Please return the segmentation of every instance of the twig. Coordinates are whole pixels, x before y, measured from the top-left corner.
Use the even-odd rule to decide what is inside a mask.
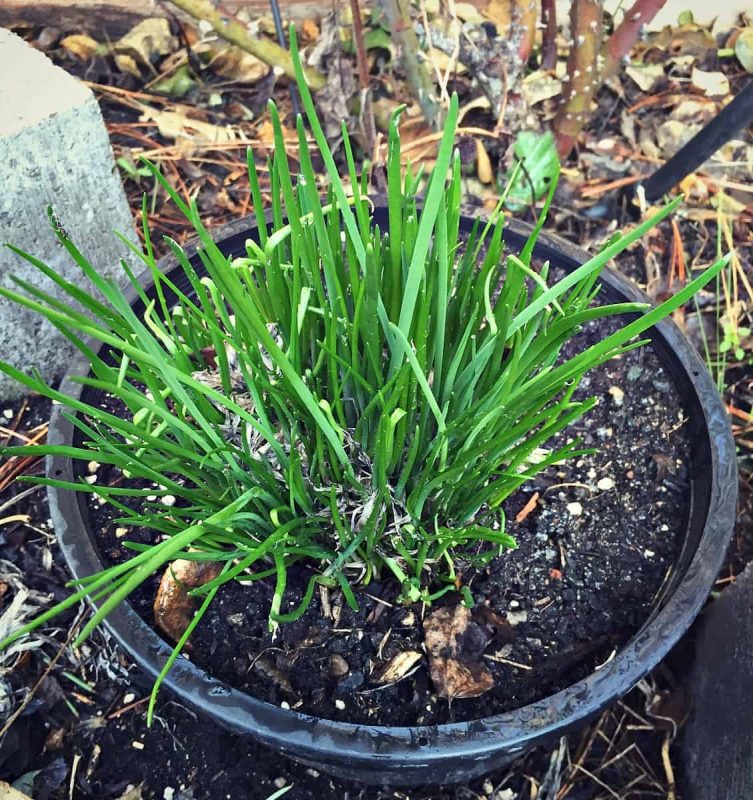
[[[365,143],[365,149],[367,153],[372,153],[375,147],[376,135],[376,125],[373,110],[367,56],[359,0],[350,0],[351,9],[353,20],[353,38],[357,59],[357,63],[361,100],[360,119],[362,124]]]
[[[209,0],[169,0],[176,6],[197,20],[206,20],[220,37],[244,50],[269,65],[280,67],[289,78],[296,78],[290,55],[287,50],[275,43],[265,39],[252,37],[241,23],[233,19],[227,19],[215,9]],[[326,77],[310,67],[305,67],[304,71],[308,82],[312,89],[319,90],[326,85]]]
[[[638,38],[641,28],[651,22],[661,8],[666,4],[666,0],[636,0],[632,7],[626,12],[622,21],[609,38],[606,47],[603,79],[617,73],[623,58],[628,55]]]
[[[542,19],[544,27],[542,46],[542,54],[541,67],[545,70],[551,70],[555,69],[557,60],[557,47],[556,43],[557,29],[556,7],[555,0],[542,0]]]
[[[671,737],[668,731],[665,737],[662,747],[662,761],[667,781],[667,800],[676,800],[676,783],[669,752],[671,741]]]
[[[54,668],[70,643],[74,639],[77,634],[79,625],[87,610],[85,607],[79,614],[71,627],[67,637],[35,683],[24,698],[15,711],[7,720],[0,730],[0,740],[6,734],[15,721],[19,718],[33,698],[41,685]]]
[[[424,117],[436,130],[439,126],[440,107],[435,96],[435,88],[424,62],[420,60],[419,54],[420,48],[417,35],[413,27],[410,11],[410,6],[408,0],[386,0],[382,6],[393,36],[400,50],[402,66],[412,92],[418,102]]]

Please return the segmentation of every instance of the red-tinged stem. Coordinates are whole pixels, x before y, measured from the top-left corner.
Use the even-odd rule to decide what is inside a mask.
[[[638,39],[642,26],[651,22],[661,8],[666,4],[666,0],[637,0],[634,4],[625,14],[624,18],[610,37],[606,45],[603,78],[607,78],[617,72],[623,58],[629,54]]]
[[[554,121],[555,140],[560,157],[567,156],[575,144],[580,133],[590,114],[592,100],[596,89],[600,83],[600,53],[602,45],[603,23],[603,0],[573,0],[571,11],[571,34],[572,38],[567,66],[567,78],[563,87],[563,97]]]
[[[523,63],[527,62],[532,52],[535,42],[537,19],[537,4],[536,0],[515,0],[514,5],[515,25],[520,31],[521,37],[518,52],[519,57]]]
[[[353,37],[357,58],[357,63],[361,101],[361,110],[360,117],[362,124],[366,149],[370,157],[373,151],[376,137],[376,130],[371,96],[367,54],[364,38],[364,34],[359,0],[350,0],[351,9],[353,20]]]
[[[557,21],[555,0],[542,0],[542,19],[544,27],[542,45],[542,54],[541,67],[545,70],[555,70],[557,59],[557,47],[556,43],[557,29]]]

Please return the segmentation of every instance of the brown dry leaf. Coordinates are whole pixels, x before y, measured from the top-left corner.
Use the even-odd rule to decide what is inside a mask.
[[[309,41],[316,41],[321,33],[316,20],[307,18],[300,23],[300,29],[303,39]]]
[[[128,55],[136,61],[149,69],[153,70],[152,62],[157,58],[174,52],[178,46],[178,39],[171,34],[169,21],[165,18],[147,18],[139,22],[127,33],[112,46],[115,52]]]
[[[476,25],[482,24],[485,20],[484,16],[479,11],[475,4],[468,2],[458,2],[454,4],[455,13],[460,20],[464,22]]]
[[[547,71],[538,70],[527,76],[522,82],[520,88],[521,93],[526,102],[530,107],[546,100],[560,95],[562,91],[562,82]]]
[[[432,47],[428,49],[427,58],[435,68],[444,74],[449,69],[453,75],[461,75],[467,71],[466,66],[444,51],[436,47]]]
[[[476,150],[477,174],[479,181],[485,184],[493,183],[494,178],[494,174],[490,158],[481,140],[476,138]]]
[[[487,640],[482,630],[471,618],[471,611],[463,605],[452,608],[440,608],[428,615],[423,622],[426,648],[429,656],[430,674],[438,695],[448,699],[477,697],[492,688],[495,680],[479,659]]]
[[[689,123],[671,119],[664,122],[659,126],[656,132],[657,143],[664,157],[669,157],[673,155],[695,135],[700,129],[702,125]]]
[[[114,60],[116,65],[121,72],[130,74],[137,78],[141,78],[141,72],[135,59],[130,54],[115,54]]]
[[[481,11],[484,16],[495,24],[499,35],[504,36],[511,24],[512,16],[511,0],[491,0]]]
[[[407,674],[422,657],[422,652],[409,650],[398,654],[389,662],[381,673],[377,681],[380,684],[392,684],[397,682],[407,675]]]
[[[217,53],[216,57],[212,59],[209,66],[219,75],[243,83],[254,83],[263,78],[269,73],[270,67],[259,59],[237,47],[228,47]]]
[[[625,72],[636,84],[643,92],[651,92],[659,81],[664,77],[665,73],[663,64],[636,64],[625,67]]]
[[[730,92],[730,86],[728,78],[724,73],[718,71],[706,72],[694,67],[691,76],[691,81],[694,86],[702,91],[709,97],[726,97]]]
[[[184,111],[161,111],[142,104],[140,121],[151,120],[156,124],[160,133],[167,138],[175,139],[180,148],[183,155],[189,154],[196,146],[210,144],[230,144],[238,138],[238,131],[233,126],[220,126],[190,118]]]
[[[737,35],[734,45],[735,54],[739,62],[748,73],[753,73],[753,27],[746,27]]]
[[[76,34],[65,37],[59,44],[66,50],[77,58],[84,60],[93,57],[99,50],[101,46],[95,39],[85,34]]]
[[[188,594],[188,590],[205,584],[217,577],[220,573],[222,566],[219,562],[198,561],[178,559],[169,565],[162,577],[154,603],[154,613],[156,625],[171,639],[177,641],[184,632],[193,618],[196,604],[194,599]]]

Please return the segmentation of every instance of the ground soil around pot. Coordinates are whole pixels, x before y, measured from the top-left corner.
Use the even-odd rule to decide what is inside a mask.
[[[688,498],[687,467],[690,453],[684,414],[670,380],[649,346],[620,357],[586,377],[577,391],[581,397],[598,396],[599,405],[566,432],[597,452],[545,472],[509,499],[506,505],[509,532],[518,540],[518,549],[504,553],[480,573],[462,575],[477,601],[472,616],[481,635],[473,653],[494,676],[493,688],[477,698],[446,700],[438,697],[427,668],[422,620],[431,609],[397,604],[398,586],[394,581],[374,582],[358,593],[359,612],[350,611],[338,591],[317,597],[299,621],[283,625],[273,638],[266,623],[274,585],[265,581],[224,586],[192,637],[189,658],[218,678],[261,699],[328,719],[387,725],[433,724],[482,718],[539,700],[585,677],[622,647],[646,620],[682,543]],[[92,500],[89,510],[106,560],[121,560],[124,551],[110,509]],[[131,597],[135,609],[148,623],[154,624],[152,608],[158,580],[156,576]],[[384,685],[379,678],[398,656],[411,651],[423,654],[400,680]],[[286,603],[297,605],[311,573],[306,567],[290,571]],[[612,323],[583,333],[574,350],[603,337]],[[148,542],[151,532],[132,530],[128,538]],[[445,597],[439,605],[457,604],[455,595]],[[98,481],[115,479],[103,470]]]

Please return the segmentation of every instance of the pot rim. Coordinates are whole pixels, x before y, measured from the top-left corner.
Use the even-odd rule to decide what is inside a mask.
[[[612,659],[585,678],[546,698],[513,710],[482,719],[431,726],[371,726],[320,718],[278,707],[222,683],[183,657],[177,659],[163,685],[232,732],[249,735],[292,756],[325,764],[334,755],[338,763],[377,771],[389,765],[425,768],[449,758],[484,759],[495,746],[509,753],[521,752],[592,717],[628,691],[670,651],[699,612],[722,565],[734,523],[737,492],[736,452],[726,411],[712,379],[698,353],[671,319],[665,319],[648,332],[664,365],[671,374],[677,391],[686,394],[686,409],[705,434],[705,442],[693,437],[694,451],[705,448],[705,471],[691,476],[689,519],[698,513],[698,485],[708,488],[707,509],[698,544],[662,605]],[[50,513],[64,555],[74,577],[90,574],[103,567],[78,493],[50,486]],[[122,603],[105,620],[104,625],[137,664],[155,678],[173,649],[126,603]],[[533,255],[571,269],[587,260],[591,255],[552,234],[540,233]],[[629,280],[608,266],[600,279],[606,293],[619,294],[630,300],[647,301],[646,296]],[[251,238],[257,229],[254,218],[230,222],[211,231],[220,246],[234,237]],[[75,427],[62,415],[63,406],[54,404],[47,441],[55,445],[71,439]],[[86,388],[71,379],[89,373],[89,363],[82,354],[73,361],[61,385],[61,391],[78,398]],[[73,480],[73,460],[58,456],[47,457],[47,476]],[[522,222],[506,221],[505,242],[521,244],[533,228]],[[179,265],[171,253],[160,260],[157,266],[165,273]],[[189,257],[196,257],[197,243],[195,239],[183,247]],[[152,283],[147,269],[138,277],[143,287]],[[468,231],[475,220],[463,216],[463,230]],[[131,286],[125,293],[133,304],[138,298]]]

